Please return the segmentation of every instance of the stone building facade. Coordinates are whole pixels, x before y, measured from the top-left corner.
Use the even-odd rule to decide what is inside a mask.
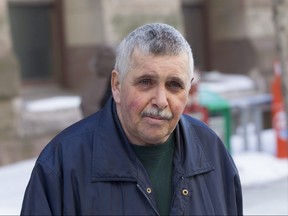
[[[17,104],[19,100],[19,86],[20,88],[19,70],[17,61],[12,50],[12,45],[11,41],[9,24],[7,12],[6,2],[5,0],[0,2],[0,120],[0,138],[8,138],[16,135],[16,127],[18,112]]]
[[[273,63],[276,57],[275,48],[275,39],[272,6],[272,1],[268,0],[246,0],[239,1],[219,0],[217,1],[210,1],[210,15],[211,37],[212,42],[211,50],[212,68],[229,73],[251,74],[256,71],[259,76],[269,77],[267,81],[273,76]]]
[[[65,78],[68,87],[75,87],[80,86],[79,77],[82,77],[83,83],[85,83],[85,76],[89,77],[90,70],[88,68],[93,57],[93,47],[98,43],[105,43],[116,45],[124,35],[137,26],[150,22],[165,22],[174,26],[180,30],[186,37],[192,46],[197,66],[201,69],[205,71],[217,70],[224,73],[233,73],[250,75],[254,77],[265,77],[266,84],[266,88],[262,86],[262,91],[269,91],[269,83],[273,76],[273,63],[276,57],[275,49],[275,32],[273,20],[272,0],[212,0],[162,0],[158,1],[146,0],[127,0],[123,1],[111,0],[88,0],[84,1],[70,0],[63,0],[66,49],[67,70],[66,74],[73,75]],[[83,75],[78,75],[80,70]],[[83,61],[78,61],[78,59],[83,59]]]
[[[83,84],[93,71],[91,65],[93,62],[93,53],[97,44],[102,43],[114,46],[129,32],[137,26],[150,22],[164,22],[173,25],[182,31],[183,29],[181,17],[181,2],[176,0],[161,0],[157,1],[149,0],[136,0],[138,1],[130,0],[121,1],[117,0],[87,0],[83,1],[73,0],[63,0],[64,11],[65,39],[66,47],[67,73],[74,75],[67,77],[66,84],[69,87],[79,87]],[[80,59],[84,61],[79,61]]]
[[[163,22],[173,25],[183,33],[192,47],[197,67],[205,71],[217,70],[224,73],[237,73],[250,75],[256,77],[264,77],[266,84],[261,91],[270,91],[269,83],[273,76],[273,63],[276,57],[275,48],[275,33],[273,21],[272,0],[134,0],[0,0],[0,132],[0,136],[12,131],[13,125],[17,118],[17,99],[22,85],[29,85],[45,83],[52,83],[64,88],[72,89],[78,91],[93,74],[93,58],[97,44],[108,44],[114,46],[129,32],[137,26],[151,22]]]
[[[25,75],[23,67],[24,75],[21,79],[31,81],[39,79],[53,81],[66,88],[78,89],[82,86],[93,72],[93,53],[97,44],[104,44],[115,45],[131,30],[137,26],[150,22],[164,22],[174,26],[184,33],[192,46],[197,66],[205,71],[216,70],[226,73],[232,73],[249,74],[253,73],[270,78],[273,74],[273,62],[275,58],[275,33],[271,0],[161,0],[157,1],[149,0],[87,0],[83,1],[75,0],[9,0],[9,7],[13,35],[18,35],[16,21],[27,19],[28,15],[34,13],[35,20],[44,20],[41,24],[44,28],[38,30],[40,36],[47,42],[45,47],[40,40],[29,41],[35,48],[34,54],[42,48],[47,51],[42,55],[36,55],[47,59],[40,65],[47,65],[41,69],[36,70],[36,79],[29,78],[29,74]],[[14,36],[12,41],[17,44],[25,39]],[[30,60],[23,56],[20,60],[20,65],[23,65]],[[26,35],[26,38],[32,38],[32,33]],[[28,74],[38,65],[34,65]],[[36,27],[40,21],[33,23]],[[18,14],[26,14],[26,18]],[[21,25],[30,26],[26,22]],[[51,70],[46,72],[43,68]],[[42,30],[49,29],[49,31]]]

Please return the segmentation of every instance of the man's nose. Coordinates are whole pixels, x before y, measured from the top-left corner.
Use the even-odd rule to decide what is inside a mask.
[[[152,100],[153,105],[158,107],[161,110],[165,109],[168,105],[167,93],[165,87],[159,87],[155,89],[155,92],[153,98],[153,102]]]

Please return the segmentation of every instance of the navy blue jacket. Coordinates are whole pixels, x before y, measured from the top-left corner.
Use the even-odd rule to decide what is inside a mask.
[[[117,116],[114,102],[110,100],[102,110],[91,116],[82,120],[66,129],[58,135],[47,145],[38,158],[25,193],[21,213],[23,215],[154,215],[158,214],[152,187],[148,175],[132,149],[125,135]],[[183,114],[175,130],[177,144],[174,155],[173,193],[172,197],[170,215],[242,215],[242,192],[238,173],[233,161],[220,139],[204,123]],[[146,189],[152,188],[152,192]]]

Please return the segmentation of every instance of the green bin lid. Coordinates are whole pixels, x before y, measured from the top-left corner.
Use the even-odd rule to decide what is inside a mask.
[[[214,92],[212,92],[208,90],[200,90],[199,93],[199,104],[205,107],[209,110],[212,111],[216,111],[230,108],[229,102],[224,98],[220,95]]]

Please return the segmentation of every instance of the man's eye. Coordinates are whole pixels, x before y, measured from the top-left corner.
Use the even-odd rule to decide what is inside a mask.
[[[139,83],[143,85],[151,85],[152,83],[152,81],[148,79],[143,79],[145,80],[141,80]]]
[[[182,87],[182,85],[180,83],[173,81],[168,83],[168,87],[174,89],[181,89]]]

